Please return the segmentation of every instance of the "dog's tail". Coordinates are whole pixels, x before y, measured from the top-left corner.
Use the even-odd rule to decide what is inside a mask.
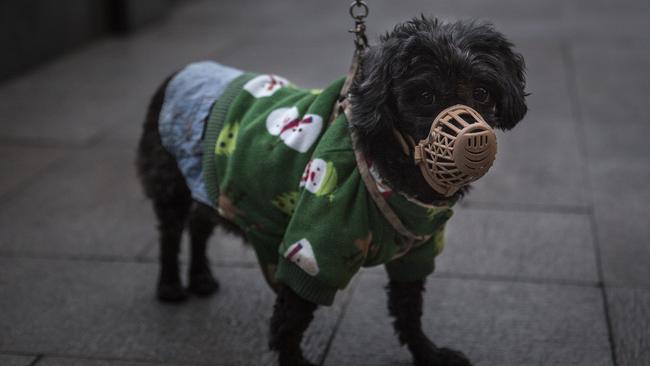
[[[160,85],[151,99],[145,119],[142,134],[138,146],[136,160],[136,169],[146,195],[155,202],[173,202],[179,199],[185,199],[189,194],[187,186],[174,158],[163,146],[158,128],[160,112],[164,102],[167,85],[176,74],[172,74]]]

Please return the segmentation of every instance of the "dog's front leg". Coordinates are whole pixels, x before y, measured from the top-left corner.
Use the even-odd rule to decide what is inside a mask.
[[[390,281],[388,286],[389,308],[390,315],[394,318],[394,328],[402,345],[407,345],[413,357],[415,365],[420,366],[471,366],[470,361],[460,352],[446,348],[439,348],[425,335],[422,329],[421,322],[423,303],[424,280],[412,282],[402,282]]]
[[[280,366],[313,366],[313,364],[304,359],[300,345],[305,331],[313,319],[317,305],[301,298],[297,295],[287,286],[280,286],[278,291],[273,313],[270,323],[270,338],[269,345],[271,349],[278,352]]]

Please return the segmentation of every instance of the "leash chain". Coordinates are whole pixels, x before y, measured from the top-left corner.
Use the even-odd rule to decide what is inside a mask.
[[[368,42],[366,34],[366,30],[365,19],[368,15],[369,11],[369,8],[366,2],[362,0],[355,0],[350,6],[349,10],[350,16],[354,19],[355,23],[354,29],[348,31],[355,35],[355,44],[357,52],[358,53],[366,49],[368,45]]]
[[[362,0],[356,0],[349,6],[349,13],[355,22],[355,28],[348,31],[354,34],[355,50],[351,66],[343,85],[338,99],[334,106],[333,111],[327,125],[329,126],[348,105],[349,90],[360,67],[361,55],[368,49],[368,42],[366,34],[366,29],[365,18],[368,16],[369,8],[366,2]]]
[[[411,250],[430,240],[431,236],[423,235],[417,235],[408,230],[385,200],[379,191],[374,180],[369,173],[369,168],[365,158],[358,146],[356,133],[351,129],[351,136],[353,148],[359,172],[372,199],[376,204],[382,214],[389,223],[403,238],[404,242],[399,251],[393,259],[403,256]],[[361,65],[361,57],[368,47],[368,43],[366,32],[365,18],[368,16],[369,10],[367,3],[362,0],[356,0],[350,5],[349,12],[355,23],[355,28],[349,31],[355,35],[355,44],[356,48],[351,66],[343,85],[338,99],[333,108],[330,118],[328,122],[328,127],[342,112],[346,117],[348,122],[352,120],[350,103],[349,98],[349,90]]]

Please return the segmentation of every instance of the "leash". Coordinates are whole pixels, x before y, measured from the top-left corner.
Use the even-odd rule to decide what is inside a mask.
[[[408,230],[377,188],[376,182],[370,173],[367,161],[358,147],[358,135],[351,129],[351,140],[358,168],[363,181],[371,197],[384,217],[389,223],[404,239],[404,244],[392,259],[398,258],[406,254],[411,250],[421,245],[430,239],[432,235],[417,235]],[[328,126],[343,112],[349,122],[352,120],[349,91],[360,68],[363,54],[367,51],[368,45],[366,33],[365,19],[369,12],[368,6],[364,0],[355,0],[348,10],[355,23],[355,28],[349,31],[355,35],[355,50],[350,68],[328,122]]]
[[[350,16],[354,19],[355,23],[354,29],[347,31],[354,34],[355,51],[353,57],[351,65],[339,95],[327,124],[328,127],[345,109],[348,105],[349,96],[349,91],[359,70],[362,56],[366,51],[368,47],[368,40],[367,42],[365,19],[368,15],[370,9],[364,0],[356,0],[350,5],[349,12]]]

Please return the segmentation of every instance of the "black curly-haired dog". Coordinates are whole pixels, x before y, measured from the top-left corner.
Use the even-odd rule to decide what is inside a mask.
[[[392,187],[424,202],[432,202],[443,198],[430,188],[411,159],[404,155],[392,132],[393,128],[411,135],[418,141],[428,135],[432,119],[445,108],[457,104],[464,104],[477,110],[491,126],[505,131],[513,127],[526,115],[524,65],[523,57],[512,50],[513,45],[490,25],[476,22],[445,23],[422,17],[401,24],[385,35],[362,56],[362,66],[351,89],[352,127],[358,133],[361,150],[373,160],[380,173]],[[161,144],[158,128],[159,114],[170,77],[160,86],[150,105],[138,151],[137,167],[147,195],[152,199],[159,224],[160,238],[160,273],[157,295],[163,300],[181,300],[186,296],[179,275],[178,256],[182,231],[188,226],[191,239],[191,261],[189,271],[189,291],[201,295],[209,295],[219,288],[212,274],[206,256],[206,243],[217,223],[236,233],[238,228],[218,215],[212,208],[194,201],[175,160]],[[408,346],[416,365],[470,365],[462,353],[437,346],[424,334],[421,324],[424,280],[410,283],[390,282],[387,287],[389,309],[400,342]],[[280,365],[311,365],[303,358],[300,343],[317,306],[299,297],[290,288],[281,286],[278,291],[270,326],[270,347],[278,352]],[[454,193],[458,199],[467,192],[468,186]]]

